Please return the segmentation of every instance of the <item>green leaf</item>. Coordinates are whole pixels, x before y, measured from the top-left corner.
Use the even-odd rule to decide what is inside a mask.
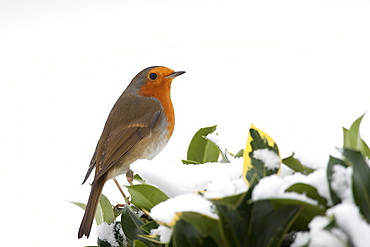
[[[141,183],[145,183],[145,179],[144,181],[139,174],[135,174],[134,176],[134,180]]]
[[[244,149],[240,149],[235,155],[232,155],[236,158],[238,158],[243,157],[244,151]]]
[[[86,209],[86,204],[77,202],[76,202],[67,201],[79,207],[84,210]]]
[[[243,175],[247,183],[251,183],[252,178],[258,181],[264,177],[274,174],[276,174],[279,172],[280,166],[275,169],[267,168],[265,165],[264,161],[261,160],[254,157],[256,151],[259,150],[265,149],[274,153],[280,158],[279,151],[278,147],[274,140],[268,135],[262,131],[257,128],[252,124],[250,129],[245,151],[243,155],[244,158]]]
[[[307,175],[315,171],[315,169],[310,168],[303,165],[298,159],[294,158],[294,152],[292,155],[288,157],[283,159],[282,162],[284,164],[294,171],[294,172],[298,172]]]
[[[319,202],[318,203],[326,209],[328,207],[327,204],[327,200],[318,193],[316,188],[310,185],[302,183],[297,183],[295,184],[294,184],[285,190],[285,192],[296,192],[300,194],[305,194],[306,196],[315,200]]]
[[[135,240],[139,240],[146,244],[148,247],[155,246],[154,244],[143,238],[139,236],[147,234],[141,228],[144,224],[140,219],[137,214],[134,213],[130,206],[126,205],[123,209],[121,217],[121,221],[122,229],[124,233],[127,238],[131,243]]]
[[[148,246],[141,241],[139,240],[134,240],[133,245],[133,247],[146,247]]]
[[[102,193],[100,200],[100,205],[103,221],[109,224],[113,223],[115,219],[115,214],[114,216],[113,208],[110,202],[107,197],[103,194]]]
[[[192,164],[199,165],[200,163],[195,161],[189,160],[182,160],[182,163],[185,164]]]
[[[98,241],[98,246],[101,247],[112,247],[111,244],[106,241],[100,240],[98,237],[97,243]]]
[[[203,136],[203,138],[212,142],[219,150],[222,156],[222,160],[219,162],[226,163],[230,163],[230,162],[232,159],[232,157],[227,150],[226,147],[220,145],[220,144],[217,139],[212,138],[214,137],[207,136]]]
[[[298,206],[286,206],[275,211],[267,216],[261,225],[260,231],[264,234],[256,234],[257,241],[255,246],[259,246],[264,247],[264,246],[269,247],[281,246],[286,234],[289,230],[300,214],[302,210],[302,208]]]
[[[109,224],[113,223],[116,217],[115,217],[113,209],[111,204],[109,200],[102,194],[99,202],[97,208],[95,215],[95,219],[98,226],[104,222],[105,222]],[[76,205],[84,210],[86,209],[86,204],[82,203],[74,202],[69,202]]]
[[[149,241],[155,246],[163,246],[160,240],[160,236],[158,235],[138,235],[143,239],[145,239]]]
[[[293,230],[302,231],[308,230],[308,225],[315,216],[324,216],[325,214],[325,209],[322,208],[302,201],[290,199],[269,199],[272,203],[275,209],[278,209],[282,207],[289,206],[297,206],[302,207],[302,211],[299,216],[297,220],[294,223],[292,227]]]
[[[267,200],[263,200],[261,201],[257,201],[252,203],[250,207],[250,217],[248,229],[248,246],[256,246],[256,241],[257,243],[258,236],[261,232],[260,228],[261,228],[265,218],[269,215],[273,213],[274,209],[274,207],[271,201]]]
[[[363,118],[365,114],[361,116],[351,125],[350,129],[343,128],[343,134],[344,138],[343,143],[343,147],[347,149],[353,149],[351,150],[361,151],[362,154],[367,157],[370,158],[370,150],[368,146],[362,139],[360,135],[360,125]]]
[[[149,234],[152,229],[157,229],[159,225],[158,224],[158,223],[154,221],[150,221],[146,223],[140,227],[142,230],[148,234]]]
[[[173,246],[176,247],[185,247],[198,246],[202,246],[203,241],[202,238],[201,233],[191,224],[183,220],[178,220],[173,230],[173,232],[171,240]]]
[[[153,186],[146,184],[140,184],[136,185],[126,186],[132,198],[132,201],[131,201],[134,205],[140,209],[144,209],[148,211],[150,211],[152,207],[153,207],[159,203],[164,201],[168,199],[168,196],[163,192],[157,188]]]
[[[216,208],[220,218],[219,225],[221,236],[224,242],[229,244],[227,245],[221,245],[224,246],[233,246],[233,244],[236,246],[251,246],[249,242],[251,238],[251,226],[252,228],[251,219],[252,209],[251,198],[253,190],[256,184],[256,180],[253,180],[250,185],[250,187],[247,192],[238,195],[217,199],[209,200],[212,201]]]
[[[193,137],[189,146],[187,154],[187,160],[195,162],[197,162],[201,164],[208,162],[217,162],[218,160],[219,155],[219,151],[216,145],[210,141],[203,138],[203,136],[207,136],[208,134],[212,133],[216,130],[216,126],[210,126],[212,127],[201,128]]]
[[[343,161],[332,156],[330,156],[329,161],[327,167],[327,177],[330,194],[333,204],[334,205],[341,203],[341,199],[340,198],[333,189],[331,183],[332,183],[334,171],[333,168],[336,165],[340,165],[344,167],[348,167],[347,166],[344,161]]]
[[[224,243],[220,235],[220,232],[218,226],[218,221],[205,215],[199,213],[191,212],[183,212],[178,214],[180,219],[184,221],[193,225],[200,234],[201,235],[203,240],[207,238],[208,237],[212,238],[214,242],[218,243],[219,245],[224,246]]]
[[[239,205],[240,201],[242,200],[246,193],[241,193],[243,194],[239,194],[222,198],[218,199],[208,199],[212,202],[216,204],[222,204],[226,205],[235,206]]]
[[[361,152],[348,149],[343,149],[342,153],[344,157],[348,160],[353,167],[353,182],[352,186],[354,199],[362,214],[370,223],[370,169],[364,157]]]
[[[228,205],[220,204],[215,204],[220,220],[220,230],[222,238],[224,239],[228,246],[242,247],[246,241],[248,230],[248,221],[234,207]]]

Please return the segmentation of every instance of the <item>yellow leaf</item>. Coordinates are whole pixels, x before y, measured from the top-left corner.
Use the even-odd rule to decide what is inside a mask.
[[[255,150],[262,149],[266,149],[270,150],[276,154],[280,158],[279,150],[275,142],[269,135],[257,128],[252,124],[249,131],[247,142],[244,154],[243,177],[246,183],[249,184],[250,182],[247,178],[247,173],[253,168],[257,171],[255,175],[258,180],[267,175],[266,170],[267,170],[265,166],[261,167],[253,167],[253,163],[254,158],[252,158]],[[277,172],[278,174],[280,171],[280,165]]]

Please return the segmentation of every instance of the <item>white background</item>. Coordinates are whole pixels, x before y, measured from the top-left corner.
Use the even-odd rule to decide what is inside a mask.
[[[16,246],[79,246],[96,244],[94,227],[90,239],[77,240],[77,232],[84,211],[65,201],[87,201],[89,185],[80,186],[108,114],[115,101],[134,76],[147,66],[160,65],[188,72],[173,81],[172,94],[176,115],[176,128],[171,141],[156,160],[166,162],[186,158],[186,149],[194,133],[200,128],[217,124],[220,137],[232,153],[244,147],[251,122],[273,137],[278,144],[283,157],[290,155],[292,151],[319,160],[325,159],[335,146],[342,146],[342,126],[346,127],[370,108],[370,5],[368,1],[344,0],[338,1],[153,1],[110,0],[20,1],[2,0],[0,6],[0,241],[10,240]],[[116,203],[121,202],[118,192],[109,181],[104,192]],[[365,116],[362,126],[362,137],[370,143],[369,116]]]

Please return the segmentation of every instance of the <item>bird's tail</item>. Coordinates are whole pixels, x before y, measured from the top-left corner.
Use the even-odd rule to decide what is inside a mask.
[[[92,186],[88,201],[85,211],[79,230],[78,234],[78,238],[82,238],[84,235],[88,238],[89,237],[92,225],[95,215],[98,203],[105,183],[104,179],[100,179],[96,181],[95,180]]]

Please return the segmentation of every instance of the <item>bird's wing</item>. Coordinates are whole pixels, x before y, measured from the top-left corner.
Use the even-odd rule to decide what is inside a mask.
[[[84,184],[90,175],[92,171],[95,167],[96,163],[96,156],[98,144],[93,155],[92,159],[91,159],[89,167],[84,179],[85,180],[81,183]]]
[[[141,118],[133,122],[128,125],[116,129],[110,133],[104,147],[100,160],[96,160],[96,169],[97,169],[94,180],[98,179],[104,174],[113,166],[137,144],[141,140],[153,130],[159,123],[161,119],[164,115],[163,111],[157,111],[153,113],[149,113],[145,115]]]

